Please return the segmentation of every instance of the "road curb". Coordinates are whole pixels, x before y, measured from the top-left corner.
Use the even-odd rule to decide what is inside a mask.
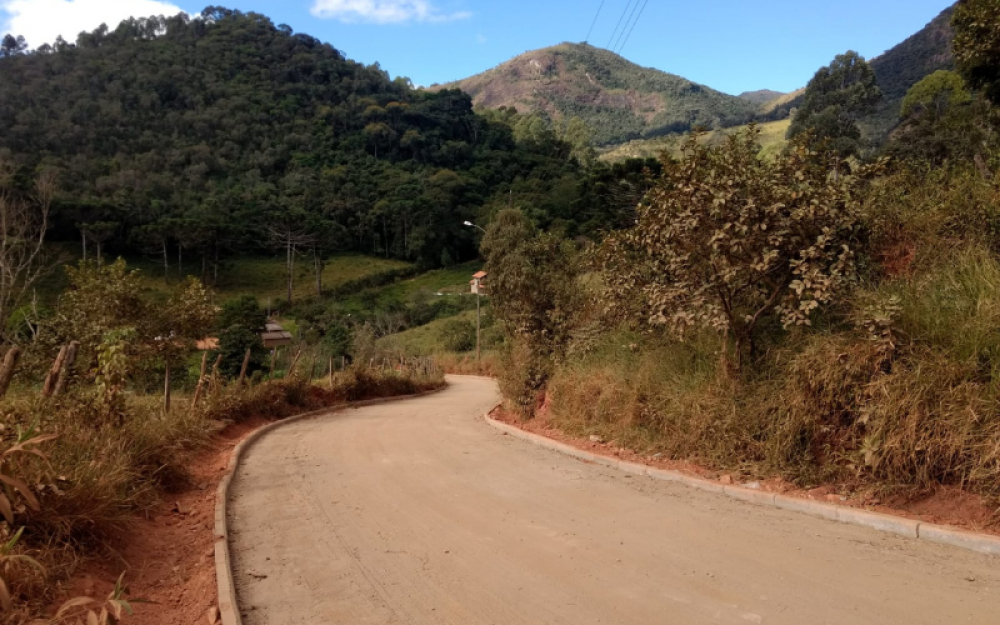
[[[695,489],[720,494],[752,504],[797,512],[841,523],[865,527],[911,539],[935,543],[1000,558],[1000,538],[968,531],[850,507],[792,497],[744,487],[723,484],[675,471],[656,468],[593,453],[547,437],[526,431],[493,418],[488,413],[484,417],[487,423],[497,429],[541,447],[562,453],[584,461],[621,470],[630,474],[647,476],[652,479],[680,483]]]
[[[218,607],[222,625],[243,625],[238,606],[230,556],[227,510],[228,497],[232,479],[243,455],[257,441],[266,434],[279,427],[300,421],[343,411],[381,404],[409,400],[423,397],[443,391],[447,385],[436,389],[412,395],[382,398],[342,404],[297,415],[268,424],[254,431],[234,447],[226,472],[219,485],[216,496],[214,537],[216,570],[218,587]]]

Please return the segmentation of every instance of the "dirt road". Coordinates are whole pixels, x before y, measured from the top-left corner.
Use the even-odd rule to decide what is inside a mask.
[[[540,449],[492,429],[480,416],[498,400],[492,381],[455,377],[448,390],[425,398],[371,407],[290,424],[265,436],[249,451],[233,485],[230,514],[235,575],[245,625],[522,624],[836,624],[997,624],[1000,620],[1000,562],[988,557],[778,510],[757,507],[679,485],[630,476]]]

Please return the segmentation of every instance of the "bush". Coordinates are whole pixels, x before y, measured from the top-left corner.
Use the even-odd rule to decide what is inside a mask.
[[[446,351],[453,352],[467,352],[475,349],[476,345],[476,326],[471,322],[455,319],[443,323],[439,330],[439,339],[442,346]]]

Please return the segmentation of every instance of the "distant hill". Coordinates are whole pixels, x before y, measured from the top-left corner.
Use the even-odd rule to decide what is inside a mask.
[[[726,94],[669,73],[637,65],[612,52],[585,44],[565,44],[528,52],[484,73],[449,84],[432,86],[430,90],[459,88],[472,96],[475,105],[492,108],[514,107],[521,113],[540,111],[557,123],[577,115],[595,131],[595,145],[619,144],[631,140],[684,132],[696,126],[715,128],[744,124],[756,115],[759,102]]]
[[[951,46],[954,34],[951,25],[951,20],[954,10],[954,5],[945,10],[921,30],[890,50],[870,61],[885,97],[877,112],[864,121],[863,130],[874,140],[880,140],[896,125],[902,100],[909,89],[923,78],[940,69],[954,69],[954,62]]]
[[[745,100],[758,104],[764,104],[777,99],[785,95],[784,93],[765,89],[762,90],[742,92],[738,97]]]

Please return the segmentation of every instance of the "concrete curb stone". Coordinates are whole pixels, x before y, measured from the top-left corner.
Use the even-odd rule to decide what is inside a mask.
[[[242,457],[250,447],[264,435],[279,427],[300,421],[325,415],[368,406],[419,398],[445,390],[446,385],[436,389],[412,395],[382,398],[342,404],[294,416],[268,424],[256,430],[239,443],[233,450],[227,470],[221,481],[217,490],[215,511],[215,559],[218,589],[218,608],[222,625],[243,625],[237,601],[229,543],[227,505],[231,483],[233,477]]]
[[[500,430],[544,448],[556,451],[592,463],[619,469],[630,474],[645,475],[652,479],[680,483],[699,490],[720,494],[749,503],[791,511],[852,525],[862,526],[907,538],[946,545],[990,556],[1000,557],[1000,538],[861,509],[798,498],[732,485],[726,485],[674,471],[656,468],[595,454],[549,438],[523,430],[492,418],[489,413],[484,416],[487,423]]]

